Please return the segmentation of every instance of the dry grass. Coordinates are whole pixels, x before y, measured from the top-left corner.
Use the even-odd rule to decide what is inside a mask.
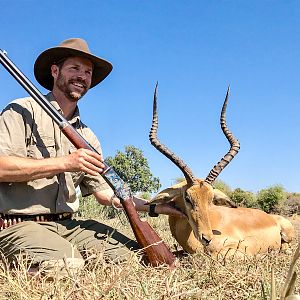
[[[27,269],[24,265],[12,270],[5,267],[5,264],[0,265],[0,299],[35,300],[55,299],[60,300],[67,299],[71,300],[112,299],[154,299],[270,299],[271,269],[274,268],[276,284],[276,293],[279,297],[280,289],[283,285],[292,257],[297,245],[297,241],[293,242],[290,253],[283,254],[273,253],[253,258],[247,258],[243,261],[217,261],[201,253],[191,256],[185,256],[180,259],[180,264],[175,270],[171,271],[165,266],[157,268],[144,267],[138,262],[138,258],[134,253],[127,262],[120,264],[109,263],[104,260],[102,252],[90,257],[83,271],[79,274],[69,276],[63,279],[57,278],[50,280],[46,277],[28,275]],[[147,221],[155,228],[157,232],[170,247],[175,250],[174,241],[169,231],[166,216],[161,216],[157,218],[151,218]],[[114,226],[131,235],[131,231],[124,216],[106,221]],[[296,282],[296,293],[300,294],[300,283]],[[297,268],[299,274],[299,266]]]

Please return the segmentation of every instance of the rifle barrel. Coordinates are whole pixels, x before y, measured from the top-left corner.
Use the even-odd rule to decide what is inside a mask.
[[[63,126],[62,123],[66,123],[67,121],[57,110],[52,108],[52,106],[42,93],[36,88],[33,84],[18,68],[8,57],[3,50],[0,49],[0,62],[4,67],[18,82],[29,94],[45,111],[55,122],[59,127]]]

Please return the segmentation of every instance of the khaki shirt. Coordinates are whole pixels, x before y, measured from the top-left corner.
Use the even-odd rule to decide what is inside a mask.
[[[2,112],[0,116],[0,156],[11,156],[26,157],[34,159],[39,159],[51,157],[61,157],[69,154],[76,149],[69,141],[54,122],[32,98],[22,98],[11,102]],[[89,176],[82,172],[66,172],[51,177],[34,180],[27,182],[0,183],[0,212],[10,214],[38,214],[72,212],[76,212],[79,207],[79,200],[76,194],[76,187],[80,187],[82,195],[86,196],[100,190],[110,188],[101,176]],[[94,134],[86,125],[81,122],[78,108],[77,108],[71,121],[69,121],[84,138],[100,153],[102,153],[100,143]],[[61,112],[58,104],[50,92],[46,97],[57,110]]]

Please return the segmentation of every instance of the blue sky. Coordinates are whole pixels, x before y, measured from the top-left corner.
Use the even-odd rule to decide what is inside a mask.
[[[241,143],[241,151],[219,177],[233,188],[240,188],[254,192],[275,184],[282,184],[289,192],[300,192],[299,132],[300,128],[300,73],[299,55],[300,51],[300,1],[228,1],[178,1],[106,0],[68,1],[0,0],[1,9],[0,46],[28,77],[45,93],[46,91],[37,84],[33,75],[33,64],[39,53],[48,48],[58,45],[61,41],[71,37],[81,37],[87,40],[93,53],[111,62],[114,68],[110,76],[86,95],[79,104],[83,121],[91,127],[100,139],[105,156],[114,156],[117,150],[123,151],[125,145],[133,145],[141,149],[148,160],[152,173],[160,178],[163,187],[170,185],[181,173],[172,163],[153,148],[148,140],[148,135],[151,124],[153,91],[157,80],[159,84],[158,102],[159,116],[158,135],[161,141],[186,162],[197,177],[203,178],[228,150],[228,143],[222,133],[219,123],[219,115],[228,84],[232,87],[227,112],[227,125]],[[1,66],[0,71],[0,108],[4,107],[10,100],[28,95]]]

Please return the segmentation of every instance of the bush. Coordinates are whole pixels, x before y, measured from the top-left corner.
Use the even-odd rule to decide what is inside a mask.
[[[100,205],[97,201],[93,195],[86,197],[81,197],[80,202],[79,212],[79,216],[83,218],[91,218],[96,219],[101,218],[110,219],[114,218],[120,214],[121,212],[117,210],[111,206],[108,206]]]
[[[257,202],[260,208],[266,212],[269,213],[275,210],[277,206],[279,206],[282,202],[286,200],[287,195],[284,189],[281,185],[275,185],[268,188],[262,190],[258,192],[257,198]]]
[[[214,184],[213,183],[214,188],[215,188],[221,191],[227,195],[227,196],[231,197],[232,190],[231,190],[230,186],[223,181],[221,180],[216,180]]]
[[[256,196],[252,193],[248,191],[245,191],[239,188],[236,188],[231,194],[230,198],[233,201],[237,204],[245,207],[252,208],[257,208],[258,206],[256,198]]]
[[[278,206],[278,210],[277,213],[283,215],[287,216],[291,216],[297,214],[299,215],[300,213],[300,194],[298,193],[290,193],[287,195],[287,199],[281,203],[282,204]]]

